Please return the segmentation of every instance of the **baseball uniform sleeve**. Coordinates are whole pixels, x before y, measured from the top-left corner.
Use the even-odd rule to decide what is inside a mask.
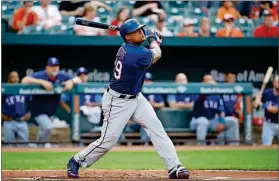
[[[62,78],[61,79],[62,81],[66,81],[72,78],[72,76],[71,76],[66,73],[61,71],[62,72],[59,72],[58,76]]]
[[[225,111],[224,107],[224,103],[221,97],[219,95],[218,97],[219,101],[218,105],[218,109],[220,112],[221,113]]]
[[[164,100],[162,95],[157,95],[157,100],[156,98],[157,102],[158,103],[164,103]]]
[[[34,78],[43,79],[44,77],[44,73],[46,72],[42,71],[39,71],[41,72],[36,72],[32,75],[30,76]]]
[[[138,64],[142,65],[140,66],[148,67],[152,64],[153,56],[152,50],[151,52],[149,49],[148,49],[144,47],[140,48],[142,49],[139,49],[138,55],[140,55],[138,60]]]
[[[170,102],[176,102],[175,95],[169,95],[167,96],[167,100],[168,104]]]
[[[60,100],[60,101],[65,102],[69,102],[70,100],[70,95],[68,94],[62,94]]]
[[[266,100],[267,91],[264,91],[262,95],[262,96],[261,100],[263,104],[264,102],[265,104]]]
[[[100,94],[96,94],[95,97],[95,101],[98,103],[102,103],[102,95]]]

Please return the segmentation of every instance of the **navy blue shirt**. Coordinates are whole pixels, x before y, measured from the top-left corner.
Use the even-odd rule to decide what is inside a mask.
[[[215,118],[216,114],[221,114],[219,113],[224,112],[224,105],[223,101],[219,95],[200,95],[196,102],[194,104],[193,113],[193,117],[197,118],[200,117],[206,117],[207,119],[211,119]]]
[[[157,103],[164,103],[164,100],[162,95],[156,94],[144,94],[145,98],[149,101],[151,101]]]
[[[228,94],[226,95],[222,95],[223,101],[224,102],[225,116],[233,116],[235,113],[235,107],[238,101],[238,95],[234,94]]]
[[[195,95],[189,95],[181,94],[178,94],[174,95],[168,95],[167,97],[167,101],[168,103],[173,102],[182,102],[189,103],[194,102],[197,98],[197,96]]]
[[[141,91],[147,69],[151,65],[153,57],[153,53],[148,49],[143,46],[139,46],[128,43],[124,43],[120,48],[117,53],[115,63],[115,67],[113,71],[113,77],[110,82],[110,88],[117,92],[124,94],[136,95]]]
[[[33,95],[32,97],[31,112],[32,116],[38,116],[42,114],[47,114],[45,115],[52,116],[56,112],[59,107],[60,99],[61,95],[57,94],[53,95]],[[45,70],[39,72],[35,72],[32,76],[32,77],[40,79],[46,80],[53,83],[54,84],[60,84],[70,79],[71,77],[67,74],[66,73],[61,71],[59,72],[54,80],[51,80],[47,74]]]
[[[265,120],[268,122],[273,122],[278,123],[278,113],[271,113],[267,111],[267,107],[271,105],[272,106],[279,107],[278,104],[278,96],[275,96],[273,90],[273,88],[270,88],[265,90],[262,96],[262,100],[261,100],[264,105],[265,111]]]
[[[8,116],[13,118],[14,119],[19,118],[23,116],[27,113],[26,103],[30,98],[29,96],[17,95],[3,95],[2,100],[2,113]]]

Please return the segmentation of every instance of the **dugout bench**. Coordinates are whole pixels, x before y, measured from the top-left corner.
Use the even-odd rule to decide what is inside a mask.
[[[243,138],[244,144],[252,144],[252,139],[253,133],[251,115],[251,107],[247,108],[247,103],[249,103],[249,97],[253,91],[253,87],[251,83],[224,84],[212,85],[197,83],[190,83],[186,85],[178,84],[171,82],[162,82],[145,85],[143,86],[142,93],[147,94],[243,94],[243,111],[244,115]],[[107,90],[108,83],[89,83],[85,84],[76,85],[70,93],[72,93],[72,102],[73,108],[71,114],[71,137],[70,139],[76,142],[80,142],[89,143],[100,136],[100,131],[88,132],[84,132],[82,131],[88,127],[83,119],[84,119],[79,110],[79,94],[86,94],[103,93]],[[156,112],[167,132],[174,142],[184,142],[187,140],[179,139],[184,137],[195,138],[195,133],[189,128],[190,112],[186,110],[174,110],[169,108],[165,108]],[[2,83],[2,94],[38,95],[51,94],[62,94],[63,89],[60,85],[54,86],[54,90],[49,92],[45,90],[39,85],[6,84]],[[127,138],[137,138],[140,134],[131,132],[124,133]],[[208,137],[214,137],[215,133],[210,133]]]

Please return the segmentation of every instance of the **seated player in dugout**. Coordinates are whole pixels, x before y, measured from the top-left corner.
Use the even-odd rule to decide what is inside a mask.
[[[206,136],[209,131],[214,131],[218,133],[217,140],[217,144],[224,144],[224,140],[228,141],[228,145],[239,145],[239,125],[237,120],[225,117],[224,103],[220,95],[199,95],[197,101],[195,101],[193,109],[193,117],[190,123],[190,128],[196,131],[197,141],[199,145],[206,145]],[[211,75],[205,75],[203,78],[203,83],[208,84],[216,84]]]
[[[80,94],[79,97],[79,102],[80,110],[87,119],[88,121],[94,125],[98,125],[100,124],[102,109],[101,111],[102,98],[102,94]],[[67,113],[71,113],[71,102],[72,104],[71,94],[65,93],[61,96],[60,102],[61,106]],[[85,67],[82,67],[78,68],[75,74],[78,78],[79,77],[82,83],[87,83],[88,81],[88,71]]]
[[[170,108],[181,109],[186,109],[191,110],[193,107],[196,96],[195,95],[177,94],[172,94],[167,96],[167,101],[169,105]],[[176,75],[175,79],[175,83],[180,84],[187,84],[188,82],[187,76],[183,73],[180,73]]]
[[[243,100],[243,96],[240,94],[223,94],[222,97],[224,104],[225,111],[225,115],[227,119],[235,119],[239,121],[239,123],[243,123],[243,112],[242,108]],[[225,83],[236,83],[236,76],[235,74],[231,72],[227,72],[225,76],[224,84]]]
[[[4,142],[5,145],[14,146],[16,145],[11,145],[8,143],[24,142],[28,142],[28,135],[29,137],[28,126],[27,121],[30,119],[31,115],[27,110],[26,102],[30,99],[30,96],[22,95],[2,95],[2,112],[1,117],[3,122]],[[19,76],[17,72],[13,71],[8,75],[8,81],[6,81],[10,84],[15,84],[19,83]],[[18,146],[25,146],[25,144],[21,144]]]
[[[162,95],[158,94],[143,94],[144,96],[150,103],[155,110],[160,109],[164,107],[165,107],[164,99]],[[154,79],[152,74],[148,72],[145,75],[144,84],[151,84],[153,83],[153,79]]]
[[[37,141],[41,143],[46,143],[45,146],[49,145],[49,139],[51,134],[52,128],[52,120],[49,118],[54,115],[58,109],[61,95],[59,94],[55,94],[51,95],[33,95],[31,103],[31,113],[39,127],[37,137]],[[60,84],[65,88],[61,91],[69,91],[73,88],[74,84],[80,83],[80,79],[77,77],[72,78],[71,76],[60,70],[59,61],[56,57],[52,57],[47,60],[47,64],[44,70],[37,72],[30,76],[25,76],[22,80],[22,84],[36,84],[41,86],[48,91],[54,91],[54,84]]]
[[[264,91],[262,95],[257,95],[255,100],[254,103],[254,107],[257,108],[261,107],[264,108],[265,112],[265,118],[262,129],[262,134],[261,136],[262,144],[267,146],[271,146],[274,138],[276,135],[278,140],[279,139],[278,112],[279,106],[278,102],[279,86],[278,80],[278,76],[277,74],[274,78],[273,83],[273,88],[269,88]]]

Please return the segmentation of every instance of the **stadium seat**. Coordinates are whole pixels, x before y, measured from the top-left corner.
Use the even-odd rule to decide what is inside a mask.
[[[25,34],[46,34],[46,32],[42,26],[38,26],[34,25],[36,26],[28,26],[24,28],[23,29],[22,33]]]
[[[131,9],[133,9],[133,7],[135,3],[135,1],[122,1],[121,6],[125,6]]]
[[[208,16],[211,18],[214,18],[214,20],[217,14],[218,8],[212,7],[211,7],[208,12]]]
[[[33,2],[34,7],[35,6],[39,6],[40,4],[41,3],[37,0]]]
[[[1,31],[2,33],[7,31],[6,30],[7,25],[2,19],[1,24]]]
[[[169,1],[169,7],[172,8],[174,7],[180,9],[184,9],[186,6],[186,4],[182,1]]]
[[[259,19],[255,19],[254,22],[255,27],[260,26],[262,24],[263,20],[262,18],[257,18]]]
[[[200,8],[187,8],[186,11],[186,17],[189,18],[195,19],[199,19],[204,16],[204,15],[201,10]]]
[[[165,109],[158,110],[157,113],[158,118],[160,119],[163,125],[166,129],[189,128],[189,124],[191,116],[191,111],[187,110],[180,110],[168,108],[163,108]]]
[[[48,30],[49,34],[62,35],[66,35],[66,34],[70,35],[74,33],[73,32],[72,28],[71,28],[66,25],[59,25],[55,26],[51,28]]]

